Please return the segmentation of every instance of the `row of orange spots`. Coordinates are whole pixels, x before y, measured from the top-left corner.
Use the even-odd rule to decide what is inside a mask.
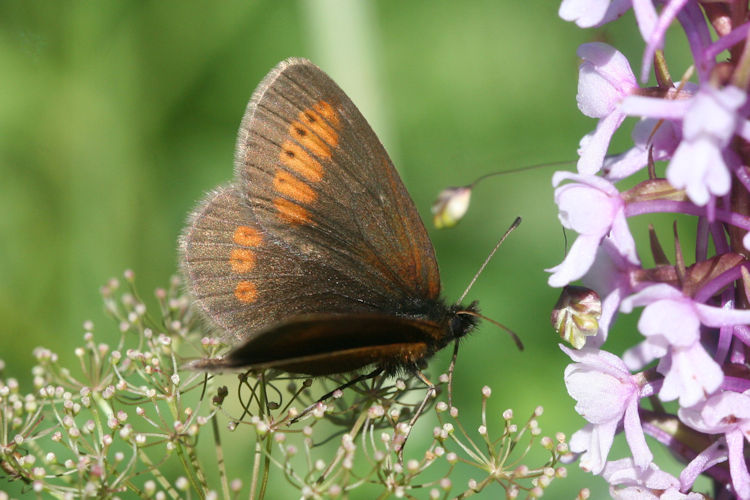
[[[340,120],[338,115],[331,105],[328,102],[320,100],[317,104],[313,106],[313,110],[324,118],[336,128],[338,128],[340,124]]]
[[[262,244],[263,236],[257,229],[249,226],[238,226],[235,230],[233,237],[233,242],[242,248],[233,248],[230,254],[229,261],[232,271],[238,274],[243,274],[248,273],[254,269],[256,262],[256,257],[255,253],[251,248],[257,247]],[[255,302],[258,294],[256,285],[252,281],[242,280],[236,286],[234,292],[235,298],[241,302],[248,303]]]
[[[306,209],[284,198],[275,198],[273,201],[275,207],[279,213],[279,217],[286,222],[292,224],[303,224],[311,222],[311,215]]]
[[[236,298],[240,301],[246,303],[250,303],[254,302],[257,298],[257,289],[255,285],[250,281],[240,281],[236,287],[234,293]]]
[[[302,203],[309,204],[315,201],[317,195],[312,187],[288,172],[280,169],[276,174],[273,183],[274,188],[276,191]]]
[[[308,150],[320,158],[331,158],[331,151],[324,139],[313,133],[305,125],[300,122],[293,122],[289,129],[289,133],[291,137]]]
[[[238,245],[248,247],[256,247],[261,245],[263,237],[257,229],[247,226],[237,226],[233,235],[233,241]]]
[[[231,251],[230,262],[233,272],[241,274],[250,272],[254,268],[256,259],[254,254],[251,250],[243,248],[236,248]]]
[[[285,140],[281,147],[280,157],[281,163],[292,171],[295,175],[281,168],[277,170],[273,182],[274,189],[287,198],[276,197],[273,201],[280,218],[289,224],[303,224],[311,222],[311,214],[300,204],[311,205],[317,198],[317,194],[310,184],[320,182],[323,177],[324,169],[318,159],[329,159],[332,154],[332,149],[338,146],[339,137],[336,130],[340,124],[340,117],[328,102],[320,101],[312,107],[300,112],[296,120],[289,125],[288,132],[292,140]]]
[[[286,140],[282,145],[281,162],[295,172],[299,174],[306,179],[312,182],[318,182],[322,179],[323,173],[323,167],[300,146],[291,140]]]

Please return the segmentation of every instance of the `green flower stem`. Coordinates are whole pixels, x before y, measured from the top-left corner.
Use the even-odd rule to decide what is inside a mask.
[[[173,499],[177,499],[181,498],[179,493],[174,488],[170,482],[161,472],[158,467],[156,467],[147,454],[141,447],[137,447],[137,454],[140,461],[149,468],[149,470],[159,484]]]
[[[255,451],[253,459],[253,465],[252,478],[250,492],[248,499],[255,500],[259,473],[260,473],[260,459],[262,452],[262,448],[258,437],[255,443]]]
[[[205,493],[208,489],[207,481],[197,460],[194,446],[185,446],[181,438],[177,435],[172,441],[175,445],[175,449],[183,467],[183,469],[192,487],[198,494],[201,499],[205,499]],[[173,394],[165,399],[173,421],[180,421],[180,412],[178,406],[178,398]],[[158,410],[158,405],[154,400],[154,405]]]
[[[489,460],[471,438],[461,422],[458,420],[454,420],[458,428],[462,434],[464,438],[468,441],[476,453],[476,455],[468,450],[464,447],[467,453],[471,455],[474,459],[485,464],[489,462]],[[456,439],[454,436],[454,440]]]
[[[343,457],[346,453],[342,446],[339,446],[336,456],[334,458],[318,479],[318,482],[323,482],[327,476]],[[355,422],[351,429],[348,433],[353,440],[355,439],[367,419],[368,415],[367,411],[362,411]]]
[[[230,495],[228,478],[219,429],[216,414],[210,417],[215,445],[215,451],[217,459],[217,465],[223,493],[224,493],[224,500],[230,500]]]
[[[266,489],[267,487],[270,469],[270,459],[272,448],[271,432],[265,435],[265,443],[266,447],[264,455],[262,480],[259,498],[265,498]],[[259,412],[262,419],[266,416],[267,400],[265,372],[259,376],[260,388],[260,395],[261,399]]]
[[[187,452],[180,439],[175,439],[175,449],[181,462],[186,475],[192,487],[198,494],[201,499],[205,499],[205,493],[208,489],[205,479],[200,472],[200,468],[193,453]],[[189,451],[193,447],[187,447]],[[191,467],[192,464],[194,466],[198,465],[198,467]]]

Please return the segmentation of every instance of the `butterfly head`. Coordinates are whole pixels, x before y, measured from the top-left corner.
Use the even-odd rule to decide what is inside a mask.
[[[477,315],[479,310],[477,300],[467,306],[459,305],[453,305],[448,310],[449,328],[451,339],[459,339],[472,332],[478,324],[479,318]]]

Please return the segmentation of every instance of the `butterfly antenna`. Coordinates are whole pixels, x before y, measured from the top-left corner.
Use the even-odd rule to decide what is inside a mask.
[[[465,290],[456,303],[460,304],[464,299],[478,278],[501,245],[511,232],[519,226],[521,222],[521,218],[517,217],[498,242],[490,253]]]
[[[512,338],[517,346],[519,350],[523,351],[524,349],[522,342],[518,336],[513,330],[501,323],[495,320],[474,311],[466,310],[462,311],[457,311],[456,314],[461,314],[474,316],[480,318],[489,322],[499,327],[507,332]]]

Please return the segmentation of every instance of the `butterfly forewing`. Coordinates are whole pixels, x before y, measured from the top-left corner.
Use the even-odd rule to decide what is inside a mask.
[[[239,135],[236,159],[236,170],[249,205],[264,228],[289,245],[289,251],[302,253],[308,260],[325,260],[329,267],[341,271],[352,279],[388,295],[392,302],[398,303],[409,297],[437,298],[439,291],[439,277],[433,249],[415,207],[381,144],[361,114],[340,88],[316,66],[306,60],[292,59],[282,63],[264,80],[248,106]]]

